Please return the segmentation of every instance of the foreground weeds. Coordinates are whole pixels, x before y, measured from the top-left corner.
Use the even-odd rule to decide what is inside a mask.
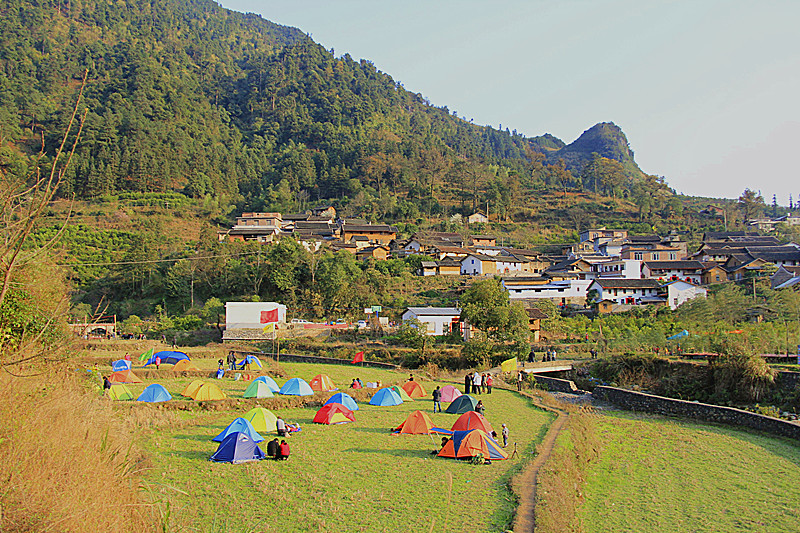
[[[7,532],[40,531],[79,532],[92,531],[115,532],[152,531],[159,512],[153,506],[142,503],[137,493],[137,472],[143,468],[143,458],[133,445],[130,434],[114,415],[109,401],[92,392],[87,392],[77,378],[63,371],[28,378],[18,378],[5,374],[0,376],[0,522],[0,530]]]

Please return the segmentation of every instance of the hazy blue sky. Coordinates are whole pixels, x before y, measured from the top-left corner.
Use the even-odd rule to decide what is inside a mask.
[[[569,143],[597,122],[613,121],[625,131],[639,165],[645,172],[664,176],[677,191],[689,194],[735,198],[747,187],[760,190],[769,204],[774,193],[783,206],[800,195],[796,154],[800,146],[800,0],[723,1],[569,0],[442,1],[320,0],[223,0],[222,5],[239,11],[259,13],[268,20],[301,29],[338,56],[348,53],[355,59],[368,59],[411,91],[424,94],[434,105],[444,106],[475,123],[506,127],[531,137],[548,132]]]

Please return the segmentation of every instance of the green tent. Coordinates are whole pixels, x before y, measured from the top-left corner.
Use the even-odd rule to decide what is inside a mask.
[[[134,397],[130,390],[123,384],[119,383],[114,383],[111,387],[108,392],[109,397],[113,400],[133,400]]]
[[[246,389],[243,394],[243,398],[270,398],[274,397],[274,395],[270,388],[264,381],[256,380],[251,383]]]

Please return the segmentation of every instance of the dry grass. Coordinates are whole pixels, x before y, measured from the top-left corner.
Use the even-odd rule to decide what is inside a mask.
[[[133,445],[131,435],[115,416],[109,402],[86,390],[71,373],[61,370],[31,378],[17,378],[7,374],[0,377],[0,530],[9,532],[44,531],[74,532],[95,531],[112,532],[153,531],[157,520],[158,509],[141,501],[138,492],[138,473],[143,467],[143,457]]]

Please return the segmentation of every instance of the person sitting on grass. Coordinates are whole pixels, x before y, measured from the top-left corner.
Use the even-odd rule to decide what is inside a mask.
[[[281,440],[278,453],[276,456],[276,460],[287,460],[290,454],[290,449],[288,444],[285,440]]]
[[[284,437],[288,435],[286,424],[284,420],[279,416],[276,421],[276,426],[277,434],[280,436]]]
[[[479,400],[476,405],[474,409],[474,411],[475,411],[482,415],[484,414],[485,408],[482,402],[482,400]]]
[[[271,458],[276,459],[279,451],[279,447],[280,445],[277,437],[268,443],[267,448],[267,456]]]

